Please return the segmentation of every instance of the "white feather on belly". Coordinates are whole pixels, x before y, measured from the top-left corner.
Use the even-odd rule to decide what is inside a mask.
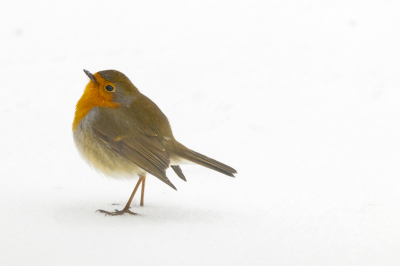
[[[79,123],[78,127],[73,133],[74,141],[77,148],[81,155],[90,166],[101,173],[109,177],[115,178],[130,179],[137,177],[138,174],[145,174],[146,172],[135,164],[119,155],[97,137],[92,129],[91,124],[97,116],[98,112],[97,108],[93,108]]]

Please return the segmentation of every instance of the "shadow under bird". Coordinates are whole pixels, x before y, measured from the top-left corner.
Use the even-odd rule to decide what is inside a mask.
[[[84,70],[90,80],[76,106],[76,110],[72,128],[74,141],[79,151],[89,164],[107,176],[116,177],[133,177],[138,175],[139,179],[124,209],[113,212],[97,210],[108,215],[121,215],[125,213],[135,215],[137,214],[129,210],[131,202],[141,183],[142,185],[140,206],[143,206],[146,174],[149,173],[176,190],[174,186],[166,176],[166,170],[170,166],[180,178],[187,181],[179,165],[193,163],[206,167],[232,177],[237,173],[235,169],[222,163],[189,149],[177,141],[174,137],[168,119],[155,103],[141,93],[123,73],[115,70],[100,71],[94,74]]]

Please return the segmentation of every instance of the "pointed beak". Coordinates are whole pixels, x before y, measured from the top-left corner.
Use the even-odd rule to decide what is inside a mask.
[[[97,83],[97,82],[94,75],[87,70],[83,69],[83,70],[88,77],[94,82]]]

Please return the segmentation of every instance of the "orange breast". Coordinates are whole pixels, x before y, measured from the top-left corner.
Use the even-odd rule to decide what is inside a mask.
[[[112,94],[104,89],[106,83],[109,84],[111,83],[105,81],[97,72],[95,75],[97,83],[90,81],[87,85],[83,94],[76,106],[75,116],[72,127],[72,131],[76,130],[79,124],[80,120],[86,116],[93,107],[104,107],[115,108],[119,107],[119,103],[115,103],[113,100]]]

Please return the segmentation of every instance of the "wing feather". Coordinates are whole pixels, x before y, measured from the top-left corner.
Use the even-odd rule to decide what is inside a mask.
[[[166,175],[166,170],[169,168],[170,158],[163,145],[159,142],[155,133],[151,131],[143,133],[137,132],[134,137],[130,136],[119,135],[114,131],[112,130],[113,126],[105,126],[100,123],[93,125],[94,131],[99,138],[101,140],[112,148],[116,152],[126,159],[137,165],[145,171],[155,176],[171,187],[176,190],[175,186],[170,182]]]

